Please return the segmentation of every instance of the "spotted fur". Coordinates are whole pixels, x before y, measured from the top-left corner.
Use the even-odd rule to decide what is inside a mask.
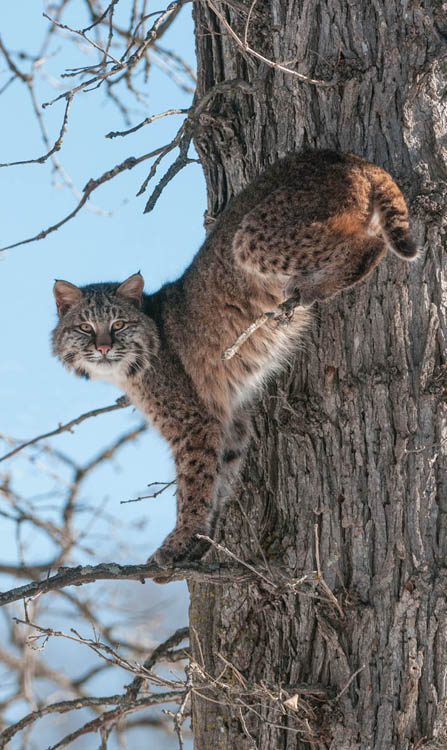
[[[143,278],[137,273],[122,283],[91,284],[80,288],[61,280],[54,285],[60,319],[53,333],[53,349],[64,365],[78,375],[102,379],[118,385],[155,425],[171,446],[177,469],[177,525],[154,556],[164,564],[201,557],[206,547],[195,538],[197,533],[212,533],[231,484],[239,469],[250,434],[244,409],[269,376],[291,358],[309,317],[308,307],[316,300],[325,300],[366,277],[389,249],[407,260],[417,255],[409,235],[407,209],[401,193],[387,172],[353,155],[330,152],[312,152],[290,156],[274,165],[231,202],[182,277],[151,295],[143,294]],[[243,345],[234,360],[222,361],[221,354],[260,313],[273,309],[291,293],[301,302],[287,326],[277,327],[273,321],[258,329]]]

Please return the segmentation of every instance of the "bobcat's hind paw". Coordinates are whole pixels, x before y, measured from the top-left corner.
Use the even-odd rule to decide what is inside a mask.
[[[178,531],[175,529],[168,536],[163,543],[147,560],[148,563],[155,563],[166,571],[153,579],[157,583],[163,583],[168,581],[173,572],[173,566],[188,562],[197,561],[201,559],[210,548],[210,543],[203,539],[199,539],[196,535],[206,533],[206,530],[198,528],[199,529]]]
[[[282,291],[284,302],[279,305],[279,309],[283,309],[286,314],[289,310],[293,310],[297,307],[310,307],[316,300],[320,299],[319,294],[320,290],[316,283],[316,278],[317,274],[312,274],[291,276]]]

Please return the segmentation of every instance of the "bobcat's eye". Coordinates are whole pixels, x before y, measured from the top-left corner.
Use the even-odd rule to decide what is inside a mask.
[[[113,331],[117,331],[122,329],[125,325],[125,321],[121,320],[117,320],[113,322],[111,328]]]
[[[90,324],[86,323],[82,323],[79,327],[83,332],[87,333],[91,333],[93,332],[93,328]]]

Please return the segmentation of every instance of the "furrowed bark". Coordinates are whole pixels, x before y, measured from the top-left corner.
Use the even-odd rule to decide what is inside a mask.
[[[256,433],[236,495],[229,505],[219,541],[243,559],[260,558],[259,544],[267,560],[281,560],[291,580],[315,568],[314,524],[318,524],[319,548],[323,578],[337,597],[345,617],[326,602],[300,594],[272,592],[267,585],[219,586],[190,582],[193,657],[212,676],[229,685],[193,697],[195,750],[329,748],[333,750],[438,748],[447,746],[447,697],[444,677],[447,669],[447,573],[446,402],[447,398],[445,216],[447,125],[443,91],[447,69],[447,26],[440,2],[359,1],[261,0],[252,8],[247,43],[272,61],[297,60],[294,69],[312,78],[339,82],[331,86],[315,86],[269,67],[240,49],[205,0],[194,5],[199,72],[199,97],[224,80],[243,79],[253,87],[218,95],[201,118],[195,141],[207,177],[209,217],[219,214],[233,194],[276,158],[303,147],[330,148],[354,152],[380,164],[394,176],[408,199],[415,238],[424,250],[412,266],[389,254],[368,282],[315,309],[313,324],[299,349],[293,366],[270,387],[261,405],[253,409]],[[213,4],[243,40],[251,0]],[[294,685],[323,686],[328,698],[309,699],[296,711],[283,708],[282,684],[292,696]],[[265,697],[254,700],[231,697],[236,673],[223,659],[234,666],[248,684],[266,685]]]

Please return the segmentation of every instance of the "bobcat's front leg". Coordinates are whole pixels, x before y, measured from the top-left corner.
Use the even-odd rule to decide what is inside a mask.
[[[211,417],[207,418],[196,411],[193,418],[185,419],[185,433],[183,437],[174,439],[171,443],[176,463],[177,475],[177,522],[175,528],[166,538],[163,543],[149,560],[164,565],[200,559],[209,547],[207,542],[197,539],[197,534],[209,535],[210,531],[210,523],[218,470],[218,462],[222,437],[222,430],[219,422]]]

